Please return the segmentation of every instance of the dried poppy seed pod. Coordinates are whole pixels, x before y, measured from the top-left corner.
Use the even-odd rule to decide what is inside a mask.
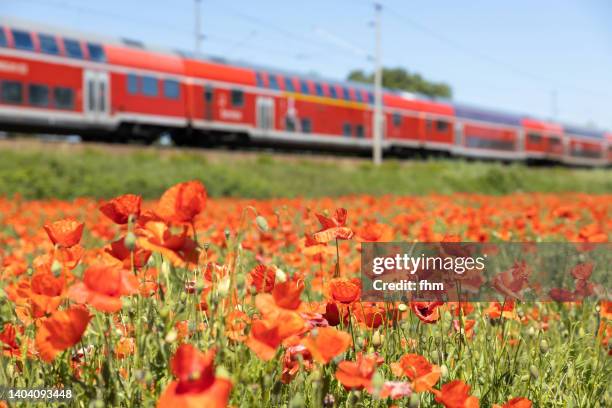
[[[548,342],[544,339],[542,339],[540,343],[540,351],[542,354],[546,354],[548,352],[549,348]]]

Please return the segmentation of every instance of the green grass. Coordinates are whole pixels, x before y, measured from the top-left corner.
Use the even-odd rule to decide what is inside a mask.
[[[106,198],[127,192],[140,193],[146,198],[156,198],[169,186],[181,181],[198,178],[205,183],[211,196],[229,196],[261,198],[306,196],[310,197],[333,196],[352,194],[416,194],[466,192],[489,194],[505,194],[519,191],[558,192],[573,191],[591,193],[612,192],[612,172],[608,169],[574,169],[558,167],[533,168],[518,164],[508,165],[497,163],[466,162],[458,160],[434,160],[415,162],[388,160],[378,169],[366,161],[350,160],[333,161],[307,158],[288,159],[266,154],[254,155],[204,154],[188,152],[164,153],[148,150],[132,152],[119,152],[93,148],[62,150],[52,144],[41,149],[0,150],[0,195],[20,194],[27,199],[70,199],[81,196]]]

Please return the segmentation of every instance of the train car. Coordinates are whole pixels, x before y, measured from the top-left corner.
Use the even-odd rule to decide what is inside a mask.
[[[454,135],[455,112],[453,106],[447,103],[418,99],[408,93],[385,92],[383,99],[385,110],[385,134],[389,144],[397,151],[402,151],[406,149],[422,149],[450,154],[453,149]]]
[[[531,118],[523,118],[522,123],[524,138],[524,151],[526,159],[535,162],[561,162],[565,153],[563,138],[563,130],[562,126],[554,123],[538,120]]]
[[[508,161],[524,160],[525,156],[523,147],[522,116],[510,114],[459,104],[454,105],[456,118],[455,135],[455,141],[453,151],[454,155],[477,158],[498,159]]]
[[[607,164],[608,166],[612,166],[612,133],[606,133],[605,138],[606,138],[607,148]]]
[[[563,127],[565,142],[566,143],[565,150],[566,154],[564,155],[563,162],[570,165],[589,166],[603,166],[607,164],[606,149],[606,140],[604,132],[586,128],[570,125],[564,125]]]
[[[0,20],[0,121],[4,129],[12,130],[74,132],[85,133],[91,130],[112,130],[115,124],[109,119],[110,107],[108,81],[102,78],[97,86],[84,86],[87,79],[99,72],[106,72],[106,59],[102,44],[94,39],[80,37],[74,33],[58,31],[50,28],[20,23],[7,24],[5,20]]]

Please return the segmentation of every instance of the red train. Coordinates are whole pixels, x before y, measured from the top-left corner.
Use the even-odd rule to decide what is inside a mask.
[[[0,128],[7,130],[77,133],[85,140],[102,140],[123,141],[136,138],[149,142],[168,132],[178,145],[225,142],[304,146],[309,148],[370,149],[372,141],[373,88],[361,84],[327,80],[290,73],[195,58],[181,53],[151,50],[137,42],[125,40],[107,40],[6,19],[0,21]],[[585,166],[602,166],[612,164],[612,134],[457,104],[429,100],[390,90],[383,90],[384,127],[383,150],[400,154],[414,151],[443,153],[448,155],[506,160],[538,160]]]

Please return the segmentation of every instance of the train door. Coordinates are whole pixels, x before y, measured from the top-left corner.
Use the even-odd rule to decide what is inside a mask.
[[[205,85],[204,90],[204,118],[207,120],[213,120],[214,92],[214,88],[210,85]]]
[[[108,72],[94,71],[85,70],[84,75],[83,97],[84,111],[87,118],[96,123],[104,122],[109,119],[110,109],[110,97],[109,76]]]
[[[258,97],[256,105],[256,114],[257,124],[258,128],[265,131],[274,129],[274,102],[273,98],[267,97]]]

